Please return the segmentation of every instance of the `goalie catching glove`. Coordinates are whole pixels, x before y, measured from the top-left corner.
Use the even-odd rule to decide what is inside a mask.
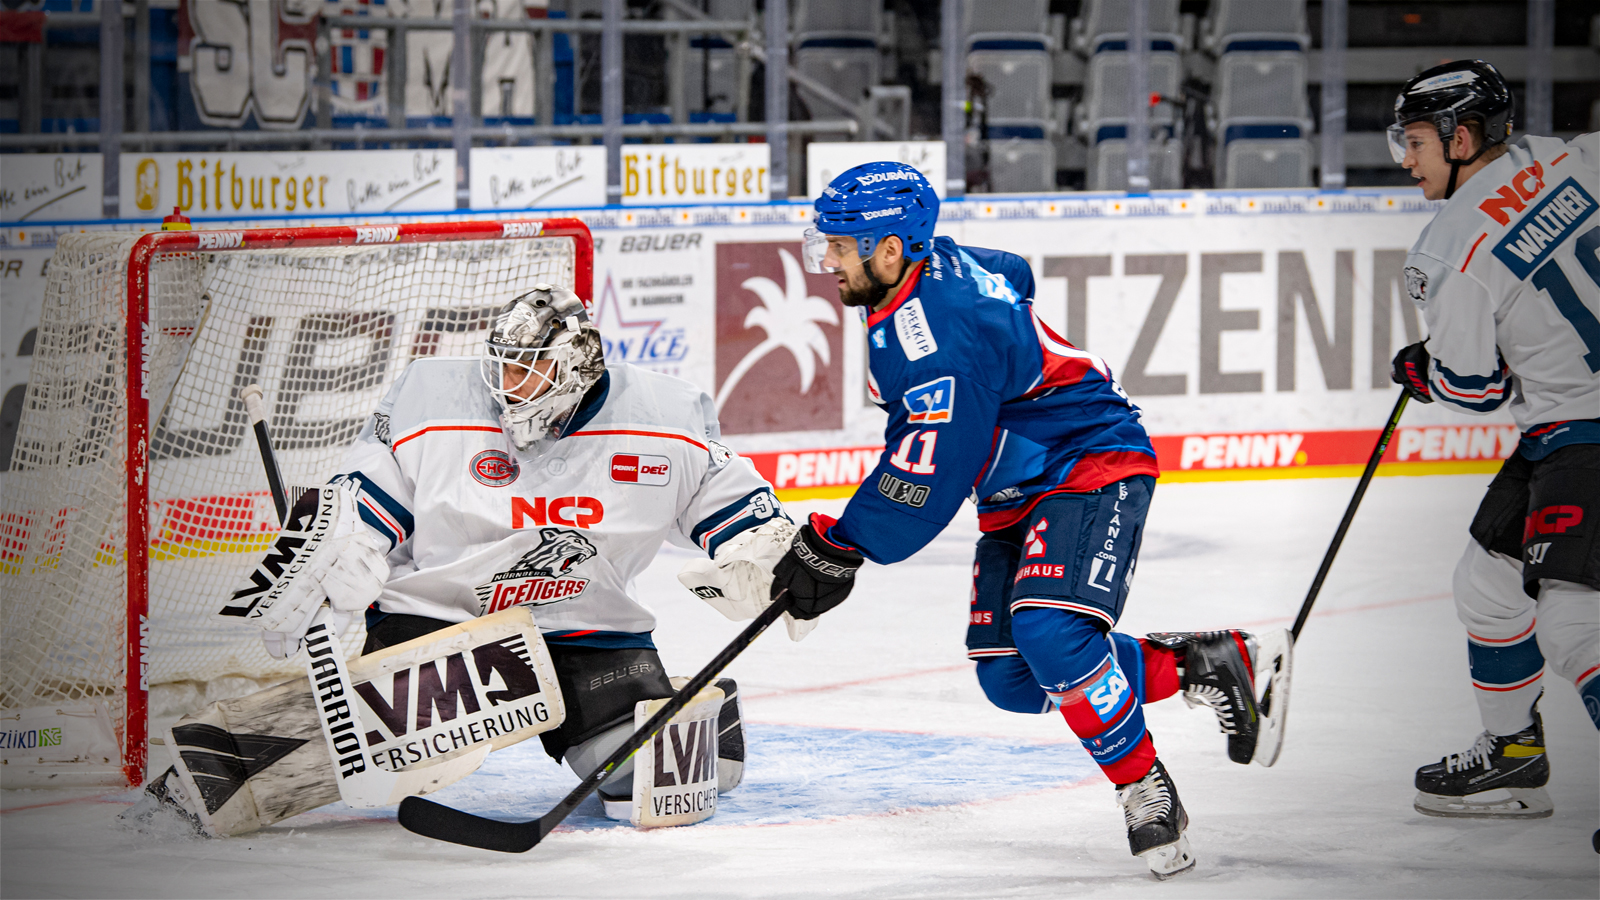
[[[684,564],[677,578],[686,587],[730,620],[741,621],[754,618],[772,602],[773,568],[790,549],[797,531],[796,526],[787,519],[776,516],[762,525],[730,538],[717,549],[714,560],[696,559]],[[783,620],[791,640],[800,641],[815,627],[815,621],[802,621],[785,612]]]
[[[274,544],[252,573],[249,583],[238,590],[220,614],[244,617],[263,628],[262,642],[273,658],[286,658],[295,654],[325,599],[331,605],[333,630],[344,635],[359,614],[378,598],[390,572],[387,560],[388,542],[361,527],[354,492],[350,487],[328,485],[305,491],[296,502]]]

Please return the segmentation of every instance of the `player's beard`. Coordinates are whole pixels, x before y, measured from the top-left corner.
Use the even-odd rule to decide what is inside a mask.
[[[845,307],[865,307],[870,310],[878,307],[900,279],[897,277],[894,282],[885,282],[879,279],[873,271],[870,258],[855,270],[846,274],[845,282],[840,286],[840,300]],[[905,265],[903,261],[901,271],[903,276]],[[862,273],[858,278],[856,272]]]

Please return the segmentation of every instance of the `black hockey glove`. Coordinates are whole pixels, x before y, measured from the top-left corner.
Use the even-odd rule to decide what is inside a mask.
[[[1422,403],[1433,403],[1428,377],[1429,366],[1431,358],[1425,346],[1425,342],[1418,342],[1402,348],[1394,358],[1391,378],[1394,382],[1403,386],[1412,398]]]
[[[814,619],[843,602],[848,596],[854,584],[855,573],[864,561],[863,555],[853,549],[834,544],[822,536],[835,522],[833,518],[814,513],[809,522],[799,529],[789,550],[773,568],[772,596],[775,600],[780,591],[787,590],[794,603],[789,613],[797,620]]]

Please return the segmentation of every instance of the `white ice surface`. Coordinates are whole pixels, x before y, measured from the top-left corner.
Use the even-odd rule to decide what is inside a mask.
[[[975,521],[970,508],[931,546],[903,565],[863,570],[855,594],[800,645],[769,631],[729,668],[743,689],[751,748],[746,785],[722,798],[719,815],[693,828],[642,831],[604,821],[592,799],[534,851],[514,857],[429,841],[401,830],[390,811],[326,808],[241,839],[201,840],[127,832],[114,818],[134,796],[7,790],[0,819],[0,896],[13,897],[1029,897],[1084,895],[1262,897],[1600,897],[1600,858],[1589,847],[1600,818],[1600,742],[1571,685],[1549,674],[1543,708],[1553,773],[1554,818],[1523,823],[1426,818],[1411,810],[1413,769],[1468,745],[1480,729],[1467,675],[1465,640],[1448,596],[1450,573],[1487,476],[1376,479],[1300,643],[1285,750],[1274,769],[1231,764],[1211,713],[1168,700],[1148,708],[1149,727],[1186,803],[1198,868],[1167,883],[1155,883],[1129,851],[1112,789],[1090,764],[1058,715],[1014,715],[990,707],[975,682],[962,645]],[[1120,629],[1129,632],[1288,625],[1354,485],[1352,479],[1164,485],[1156,491],[1137,577]],[[435,797],[475,811],[517,819],[539,816],[577,782],[531,742],[493,756],[483,771]],[[655,637],[670,671],[690,675],[739,630],[675,584],[684,551],[667,548],[638,585],[663,618]]]

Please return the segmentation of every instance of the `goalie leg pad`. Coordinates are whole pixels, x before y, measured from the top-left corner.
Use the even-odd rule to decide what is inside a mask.
[[[516,607],[351,660],[348,668],[357,698],[350,698],[370,750],[362,764],[401,773],[400,786],[407,793],[428,793],[471,773],[487,749],[500,749],[559,726],[566,715],[554,668],[528,608]],[[172,725],[165,741],[191,810],[209,833],[220,836],[243,834],[340,799],[334,768],[321,728],[319,701],[307,679],[302,678],[241,698],[217,703]]]
[[[701,691],[635,754],[632,798],[627,818],[639,827],[662,827],[688,825],[703,821],[715,813],[718,796],[718,720],[726,699],[721,689],[711,684]],[[640,701],[635,708],[633,727],[640,728],[669,700]],[[608,803],[607,815],[620,818],[618,804]]]

